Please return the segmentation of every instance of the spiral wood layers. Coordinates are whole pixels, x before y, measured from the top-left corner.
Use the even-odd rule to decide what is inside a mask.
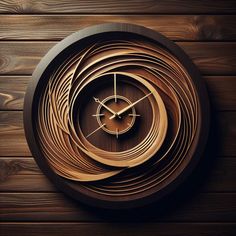
[[[196,133],[196,128],[198,121],[196,115],[199,111],[197,95],[190,76],[179,60],[166,49],[159,45],[142,39],[122,40],[111,39],[97,41],[67,58],[51,75],[45,89],[41,94],[38,109],[37,132],[41,149],[48,163],[56,174],[75,182],[85,189],[102,197],[106,196],[119,199],[131,196],[137,198],[150,194],[163,186],[165,180],[175,172],[185,159]],[[92,81],[101,79],[103,75],[115,74],[125,75],[142,84],[147,91],[151,91],[153,95],[148,98],[152,108],[152,123],[150,131],[143,141],[133,148],[120,152],[110,152],[97,148],[88,141],[81,130],[77,131],[75,127],[75,121],[73,115],[78,96]]]

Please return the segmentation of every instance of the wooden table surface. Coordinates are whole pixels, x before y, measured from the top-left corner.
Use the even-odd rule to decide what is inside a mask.
[[[171,0],[132,0],[109,0],[105,1],[87,0],[64,0],[60,1],[52,0],[2,0],[0,4],[0,235],[4,236],[9,235],[107,235],[227,235],[236,235],[236,13],[236,5],[234,0],[206,0],[177,1]],[[175,195],[169,197],[171,205],[165,208],[157,205],[152,211],[137,212],[134,214],[148,214],[145,220],[131,214],[126,216],[121,213],[117,214],[87,208],[63,195],[47,180],[38,168],[28,148],[24,134],[23,125],[23,101],[26,88],[35,67],[48,50],[59,41],[71,33],[87,26],[107,22],[124,22],[142,25],[158,31],[177,43],[190,57],[197,66],[206,82],[212,105],[212,120],[214,124],[214,135],[210,138],[213,144],[214,154],[206,154],[203,159],[210,158],[204,178],[200,181],[192,181],[191,190],[187,197],[180,194],[174,199]],[[201,172],[193,178],[200,177]]]

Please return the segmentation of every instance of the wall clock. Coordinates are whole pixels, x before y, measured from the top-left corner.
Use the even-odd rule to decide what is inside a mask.
[[[208,98],[205,86],[197,70],[189,58],[177,45],[158,33],[140,26],[114,23],[95,26],[84,29],[75,33],[63,40],[51,49],[41,61],[35,70],[26,94],[24,106],[24,123],[26,137],[31,151],[38,165],[45,174],[61,191],[82,202],[95,206],[109,208],[126,208],[142,206],[157,200],[173,191],[190,173],[202,155],[207,140],[209,123],[209,111]]]

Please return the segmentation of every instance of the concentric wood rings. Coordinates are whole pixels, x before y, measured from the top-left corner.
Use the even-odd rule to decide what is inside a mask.
[[[173,190],[191,171],[201,156],[207,140],[209,123],[209,111],[208,98],[204,84],[192,62],[179,47],[161,35],[148,29],[139,26],[124,24],[106,24],[85,29],[71,35],[51,49],[36,68],[26,94],[24,109],[24,120],[26,137],[32,153],[41,169],[62,191],[83,202],[97,206],[111,208],[126,208],[144,205],[160,198]],[[151,108],[150,116],[151,120],[149,131],[142,141],[127,150],[119,151],[108,151],[97,147],[89,141],[78,122],[77,117],[83,118],[83,106],[80,102],[85,90],[94,82],[98,87],[100,82],[108,80],[114,75],[126,78],[127,82],[136,87],[145,94],[151,94],[147,98]]]

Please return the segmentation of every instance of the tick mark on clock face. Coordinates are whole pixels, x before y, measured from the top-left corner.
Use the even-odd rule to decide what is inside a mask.
[[[79,105],[77,109],[78,113],[78,132],[81,132],[87,141],[95,147],[104,150],[114,152],[124,151],[128,149],[131,149],[143,141],[152,126],[153,114],[153,106],[156,106],[152,89],[147,88],[145,84],[119,72],[108,73],[100,77],[89,84],[87,86],[77,99]]]
[[[124,134],[130,130],[134,124],[136,119],[136,112],[134,107],[130,107],[126,112],[122,113],[122,115],[118,115],[117,113],[132,104],[130,100],[128,98],[116,94],[116,96],[114,95],[107,97],[100,102],[97,108],[97,111],[95,116],[99,125],[100,126],[105,123],[107,125],[102,127],[102,130],[110,134],[115,135],[117,139],[119,135]],[[110,119],[111,115],[115,115],[114,119]],[[103,114],[102,116],[99,114]],[[133,115],[128,115],[131,114]]]

